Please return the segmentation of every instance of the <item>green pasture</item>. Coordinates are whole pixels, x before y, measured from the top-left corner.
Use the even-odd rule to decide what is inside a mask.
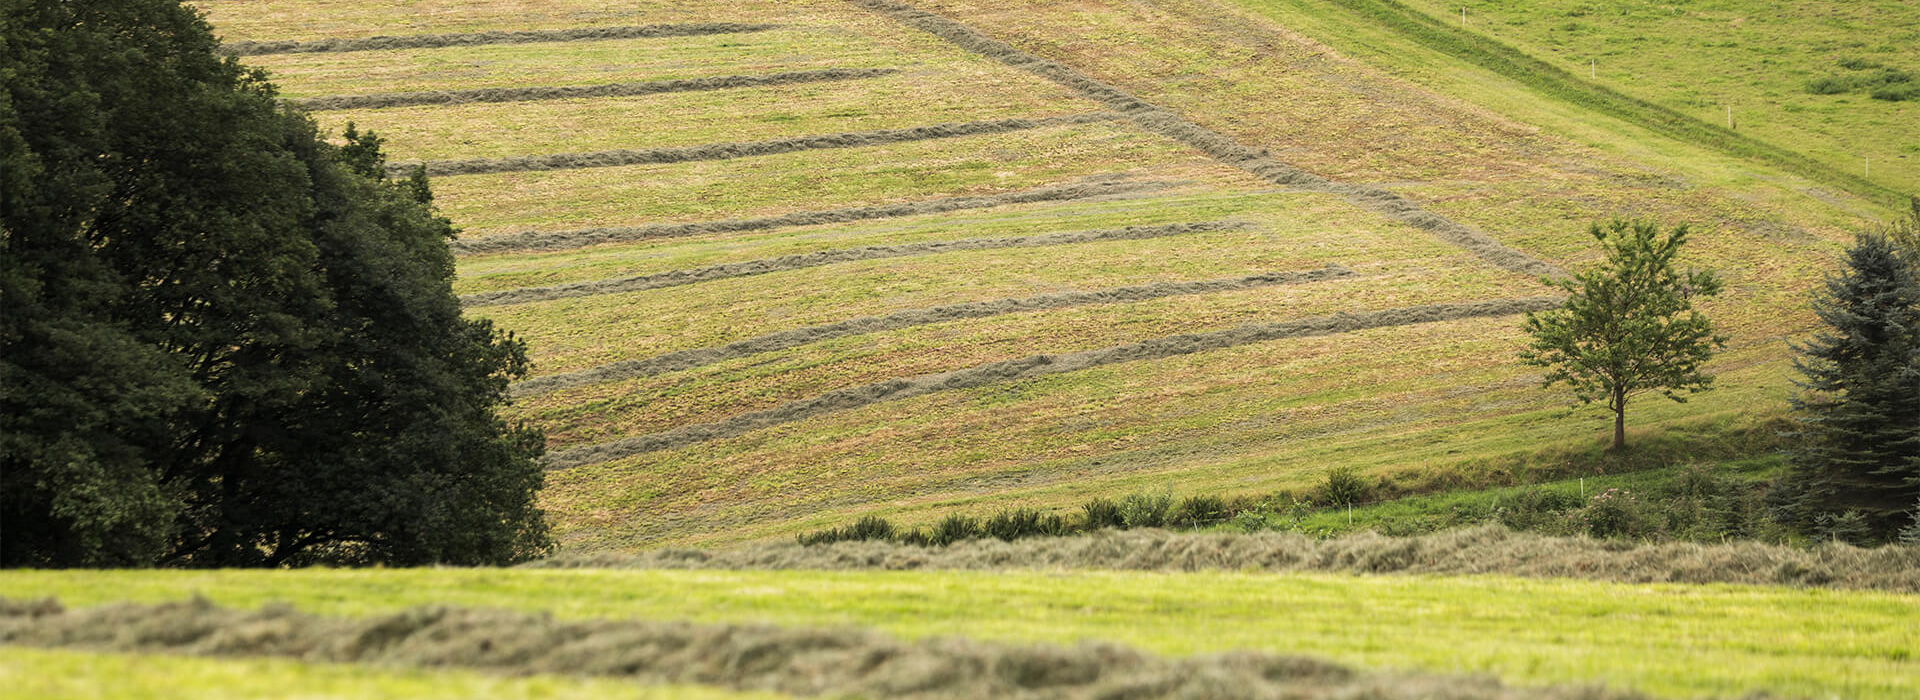
[[[506,677],[469,671],[310,663],[268,658],[211,658],[145,654],[119,654],[0,646],[0,698],[24,700],[259,700],[274,698],[309,700],[466,700],[477,697],[492,700],[772,700],[791,696],[762,692],[732,691],[702,686],[640,684],[621,680],[547,676]]]
[[[1920,614],[1920,597],[1867,592],[1716,585],[1639,585],[1503,578],[1042,571],[978,572],[771,572],[439,569],[338,571],[8,572],[0,575],[0,594],[18,598],[57,595],[70,605],[173,600],[198,593],[224,605],[249,608],[280,600],[318,614],[371,615],[427,604],[551,611],[562,618],[631,618],[867,627],[910,639],[934,635],[1062,644],[1099,639],[1175,656],[1240,649],[1323,657],[1367,668],[1491,674],[1513,683],[1604,683],[1669,697],[1732,696],[1760,689],[1791,696],[1905,700],[1920,692],[1919,632],[1909,622]]]
[[[1721,127],[1731,122],[1734,130],[1900,191],[1920,192],[1920,101],[1873,100],[1866,92],[1819,95],[1805,89],[1809,80],[1856,73],[1839,65],[1841,59],[1859,59],[1910,72],[1920,72],[1920,57],[1913,50],[1920,37],[1920,12],[1903,0],[1774,3],[1751,0],[1698,0],[1677,4],[1643,0],[1609,3],[1562,0],[1524,3],[1469,1],[1401,0],[1412,8],[1456,22],[1464,6],[1471,31],[1520,50],[1575,75]]]
[[[227,40],[274,40],[495,31],[505,29],[545,29],[722,21],[784,23],[804,18],[803,9],[783,0],[734,0],[726,3],[723,14],[712,4],[661,0],[631,0],[613,4],[597,0],[547,0],[533,5],[522,0],[332,0],[325,3],[326,12],[315,12],[315,0],[249,0],[245,2],[201,0],[187,3],[201,10],[218,35]]]

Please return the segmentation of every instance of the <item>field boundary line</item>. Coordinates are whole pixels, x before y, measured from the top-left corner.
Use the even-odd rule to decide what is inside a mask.
[[[447,106],[480,103],[495,103],[614,97],[629,97],[668,93],[704,91],[874,78],[897,74],[900,70],[889,68],[833,68],[807,71],[793,71],[751,75],[736,75],[686,79],[616,83],[581,86],[549,86],[401,92],[355,95],[335,95],[287,100],[290,104],[309,111],[325,111],[355,109],[379,109],[430,105]]]
[[[985,135],[1122,120],[1124,116],[1111,112],[1101,111],[1030,119],[1021,118],[949,123],[897,129],[870,130],[749,142],[726,142],[687,146],[477,159],[392,162],[386,166],[390,177],[405,177],[423,166],[428,176],[447,176],[559,170],[736,159],[824,149],[855,148],[917,141]]]
[[[1476,302],[1422,305],[1377,311],[1338,314],[1291,321],[1249,325],[1215,331],[1175,335],[1116,346],[1057,355],[1043,354],[989,363],[951,371],[883,381],[836,390],[710,423],[683,426],[671,430],[550,452],[541,459],[547,470],[561,470],[726,438],[814,417],[938,392],[1070,372],[1118,363],[1166,358],[1274,340],[1333,335],[1369,329],[1544,311],[1561,305],[1561,297],[1530,297]]]
[[[438,48],[467,46],[673,37],[756,32],[782,28],[782,25],[758,23],[689,23],[629,26],[407,35],[384,35],[368,37],[307,40],[241,41],[223,42],[219,50],[235,56],[249,56],[296,53],[319,53]]]
[[[1064,232],[1012,237],[963,239],[835,249],[632,276],[466,294],[459,297],[465,308],[544,301],[638,291],[810,268],[840,263],[938,254],[951,252],[1052,246],[1107,241],[1140,240],[1195,233],[1250,229],[1252,224],[1235,221],[1213,221]]]
[[[1170,181],[1149,180],[1145,181],[1095,182],[1061,185],[987,195],[970,195],[909,202],[788,213],[764,217],[618,227],[603,227],[558,231],[525,231],[451,241],[450,247],[456,256],[565,250],[597,245],[782,228],[923,215],[1018,204],[1081,200],[1164,191],[1179,185]]]
[[[835,339],[958,320],[1082,306],[1138,302],[1175,296],[1208,294],[1358,277],[1352,269],[1330,264],[1326,268],[1297,272],[1271,272],[1248,276],[1198,281],[1168,282],[972,302],[906,310],[769,333],[727,344],[677,351],[638,360],[628,360],[570,372],[533,378],[511,384],[508,391],[515,399],[588,385],[640,378],[701,367],[733,359]]]
[[[1102,83],[1064,64],[1035,56],[954,20],[891,0],[846,0],[852,4],[889,17],[979,55],[1053,81],[1122,114],[1149,131],[1189,145],[1226,164],[1238,167],[1274,184],[1337,195],[1359,207],[1427,231],[1444,242],[1455,245],[1500,268],[1530,276],[1565,276],[1560,268],[1496,241],[1485,233],[1426,210],[1418,204],[1394,192],[1374,186],[1333,181],[1272,158],[1264,150],[1256,150],[1106,83]]]

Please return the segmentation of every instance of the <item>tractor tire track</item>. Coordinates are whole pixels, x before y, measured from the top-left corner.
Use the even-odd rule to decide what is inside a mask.
[[[810,71],[795,71],[756,75],[741,75],[675,80],[618,83],[584,86],[553,86],[385,93],[361,95],[338,95],[289,100],[290,104],[309,111],[360,109],[378,109],[433,105],[445,106],[478,103],[494,103],[637,96],[667,93],[705,91],[872,78],[896,74],[898,69],[868,69],[836,68]]]
[[[1252,226],[1243,222],[1217,221],[1056,233],[1016,237],[967,239],[828,250],[635,276],[467,294],[461,296],[461,303],[468,308],[523,303],[646,290],[815,267],[845,262],[928,255],[959,251],[1055,246],[1102,241],[1139,240],[1195,233],[1246,229]]]
[[[948,18],[890,0],[846,0],[855,5],[889,17],[975,53],[1063,85],[1122,114],[1146,130],[1187,144],[1222,162],[1242,169],[1274,184],[1337,195],[1362,208],[1429,232],[1444,242],[1457,246],[1503,269],[1532,276],[1565,276],[1559,268],[1504,245],[1479,231],[1423,209],[1418,204],[1388,190],[1374,186],[1336,182],[1271,158],[1263,151],[1244,146],[1226,136],[1182,118],[1175,112],[1153,105],[1115,87],[1100,82],[1068,66],[1027,53]]]
[[[1273,340],[1331,335],[1368,329],[1542,311],[1558,306],[1563,300],[1555,296],[1427,305],[1358,313],[1345,313],[1293,321],[1250,325],[1216,331],[1177,335],[1111,347],[1058,355],[1041,354],[946,372],[890,380],[841,389],[711,423],[685,426],[668,431],[551,452],[542,459],[547,470],[560,470],[731,437],[816,416],[949,390],[1077,371],[1117,363],[1165,358]]]
[[[1176,183],[1164,181],[1140,181],[1136,182],[1097,182],[1050,187],[988,195],[950,197],[915,202],[799,212],[768,217],[626,227],[608,227],[560,231],[528,231],[452,241],[450,247],[456,255],[470,255],[571,249],[601,244],[727,233],[921,215],[1031,203],[1069,201],[1161,191],[1174,188]]]
[[[917,141],[1004,133],[1117,120],[1125,118],[1109,111],[1033,119],[1006,119],[959,123],[948,123],[901,129],[874,130],[752,142],[727,142],[689,146],[479,159],[398,162],[387,165],[388,176],[405,177],[423,166],[428,176],[446,176],[627,166],[633,165],[733,159],[821,149],[852,148]]]
[[[705,366],[733,359],[835,339],[958,320],[1089,305],[1128,303],[1175,296],[1207,294],[1356,277],[1355,271],[1334,264],[1326,268],[1302,272],[1268,273],[1243,277],[1201,281],[1159,283],[1080,292],[1067,292],[1022,298],[999,299],[908,310],[771,333],[723,345],[677,351],[640,360],[623,361],[577,371],[534,378],[510,385],[510,394],[516,399],[587,385],[646,377]]]
[[[408,35],[387,35],[357,38],[342,38],[311,40],[245,41],[224,42],[220,49],[234,56],[251,56],[275,54],[349,52],[406,49],[422,49],[486,45],[651,38],[759,32],[778,28],[782,25],[755,23],[693,23],[635,26],[574,28],[568,29]]]

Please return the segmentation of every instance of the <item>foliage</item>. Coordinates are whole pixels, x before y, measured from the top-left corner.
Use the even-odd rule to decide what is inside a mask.
[[[1825,327],[1804,345],[1798,345],[1795,366],[1805,378],[1792,404],[1799,417],[1795,446],[1791,452],[1792,472],[1771,498],[1785,521],[1810,531],[1862,541],[1889,541],[1907,521],[1908,512],[1920,494],[1920,258],[1901,250],[1885,235],[1866,235],[1849,250],[1846,269],[1827,280],[1813,307]]]
[[[549,544],[533,495],[542,483],[540,433],[508,425],[495,415],[510,380],[527,372],[525,347],[486,322],[463,319],[452,289],[451,225],[420,203],[424,182],[413,191],[370,173],[382,166],[376,137],[355,133],[343,148],[326,144],[304,116],[283,111],[262,75],[216,55],[216,39],[192,11],[168,0],[107,3],[34,0],[9,7],[0,48],[6,79],[0,98],[0,284],[9,310],[0,321],[0,529],[0,562],[9,565],[117,565],[270,566],[309,563],[504,563],[542,554]]]
[[[1172,512],[1168,524],[1177,527],[1191,528],[1206,527],[1227,521],[1232,513],[1232,509],[1226,500],[1218,496],[1207,494],[1197,494],[1181,499]]]
[[[1371,489],[1365,479],[1352,466],[1337,466],[1327,470],[1325,477],[1320,489],[1320,496],[1328,505],[1345,507],[1365,502],[1368,498]]]
[[[1566,280],[1551,281],[1570,294],[1562,309],[1526,315],[1525,327],[1534,340],[1521,357],[1528,363],[1548,368],[1543,384],[1567,383],[1582,404],[1602,399],[1615,416],[1613,450],[1625,449],[1625,412],[1631,396],[1654,389],[1676,402],[1686,400],[1678,393],[1703,391],[1712,380],[1699,370],[1714,349],[1726,342],[1691,305],[1693,296],[1713,296],[1721,290],[1721,282],[1709,271],[1676,271],[1676,258],[1690,231],[1684,223],[1663,235],[1655,224],[1615,220],[1604,228],[1596,223],[1588,231],[1603,247],[1607,263]]]
[[[1153,493],[1138,492],[1129,495],[1122,499],[1120,507],[1125,528],[1161,527],[1167,524],[1167,519],[1173,505],[1173,496],[1167,492]]]
[[[1873,62],[1854,59],[1843,59],[1840,63],[1841,67],[1856,72],[1845,74],[1816,78],[1807,82],[1805,88],[1808,93],[1826,95],[1854,92],[1867,92],[1875,99],[1890,101],[1920,100],[1920,84],[1912,73],[1894,68],[1889,68]]]
[[[1089,530],[1124,527],[1125,521],[1119,506],[1113,500],[1098,496],[1082,506],[1084,526]]]

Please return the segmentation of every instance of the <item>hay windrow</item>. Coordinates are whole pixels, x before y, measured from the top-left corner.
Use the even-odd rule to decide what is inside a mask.
[[[1646,695],[1588,687],[1508,687],[1483,676],[1364,673],[1319,659],[1246,652],[1168,658],[1113,644],[1085,643],[1070,647],[933,638],[907,642],[867,630],[624,620],[562,621],[545,614],[428,606],[366,619],[315,616],[276,604],[254,611],[231,610],[198,599],[153,605],[117,605],[67,612],[54,601],[0,601],[0,643],[112,652],[291,658],[312,663],[347,663],[416,668],[467,668],[505,675],[558,674],[622,678],[651,683],[690,683],[828,697],[978,699],[1108,699],[1207,698],[1217,700],[1325,700],[1363,698],[1382,700],[1637,700]]]
[[[657,550],[634,555],[574,555],[533,562],[524,566],[670,569],[921,570],[1089,569],[1094,570],[1320,572],[1359,574],[1504,575],[1537,578],[1570,578],[1629,583],[1717,583],[1817,587],[1920,593],[1920,547],[1895,545],[1866,550],[1838,543],[1805,548],[1751,542],[1637,544],[1513,531],[1496,523],[1413,537],[1390,537],[1368,531],[1320,541],[1295,532],[1264,532],[1251,534],[1175,533],[1157,529],[1107,530],[1083,536],[1020,539],[1010,543],[995,539],[968,540],[945,547],[922,547],[882,541],[851,541],[812,546],[780,541],[731,550]]]
[[[908,310],[771,333],[724,345],[677,351],[640,360],[623,361],[572,372],[539,377],[515,383],[509,388],[515,399],[592,384],[645,377],[704,366],[749,355],[796,347],[826,340],[956,320],[1087,305],[1133,302],[1182,295],[1206,294],[1354,277],[1353,270],[1332,264],[1324,269],[1301,272],[1271,273],[1217,280],[1159,283],[1081,292],[1067,292],[1022,298],[1010,298]]]
[[[456,239],[449,245],[456,255],[468,255],[570,249],[601,244],[738,232],[922,215],[1032,203],[1080,200],[1155,192],[1173,188],[1177,183],[1163,181],[1091,182],[987,195],[951,197],[915,202],[799,212],[768,217],[626,227],[609,227],[561,231],[528,231],[469,239]]]
[[[614,97],[630,97],[666,93],[706,91],[873,78],[899,73],[897,69],[876,68],[872,69],[836,68],[808,71],[795,71],[756,75],[738,75],[676,80],[632,82],[582,86],[550,86],[384,93],[363,95],[338,95],[289,100],[291,104],[309,111],[392,108],[431,105],[450,105]]]
[[[572,28],[566,29],[382,36],[314,40],[248,41],[224,42],[221,51],[238,56],[298,53],[345,52],[531,43],[631,39],[759,32],[780,28],[781,25],[758,23],[690,23],[633,26]]]
[[[743,158],[822,149],[855,148],[916,141],[995,134],[1110,121],[1122,118],[1110,111],[1030,119],[1006,119],[959,123],[947,123],[901,129],[874,130],[751,142],[725,142],[682,147],[671,147],[478,159],[394,162],[387,165],[388,176],[405,177],[423,167],[428,176],[447,176],[609,167]]]
[[[467,294],[460,297],[463,305],[469,308],[495,305],[524,303],[654,289],[823,266],[839,263],[938,254],[950,252],[1055,246],[1106,241],[1141,240],[1197,233],[1244,229],[1251,225],[1239,222],[1219,221],[1146,226],[998,238],[980,238],[828,250],[635,276]]]
[[[755,430],[790,423],[816,416],[943,391],[1075,371],[1116,363],[1164,358],[1266,341],[1337,334],[1373,328],[1541,311],[1558,306],[1563,301],[1552,296],[1467,303],[1425,305],[1362,313],[1346,313],[1287,322],[1249,325],[1224,330],[1172,336],[1107,348],[1057,355],[1037,355],[940,373],[901,378],[835,390],[768,409],[746,413],[717,422],[685,426],[668,431],[547,453],[542,461],[548,470],[565,469],[741,435]]]
[[[1116,87],[1102,83],[1066,65],[1032,55],[950,19],[891,0],[847,0],[852,4],[887,16],[967,50],[1057,83],[1122,114],[1147,130],[1197,148],[1217,160],[1245,170],[1273,184],[1338,195],[1359,207],[1425,230],[1445,242],[1458,246],[1501,268],[1531,276],[1561,276],[1565,273],[1552,265],[1496,241],[1484,233],[1427,211],[1412,201],[1383,188],[1332,181],[1270,157],[1266,152],[1245,146],[1221,134],[1187,120],[1172,111],[1150,104]]]

